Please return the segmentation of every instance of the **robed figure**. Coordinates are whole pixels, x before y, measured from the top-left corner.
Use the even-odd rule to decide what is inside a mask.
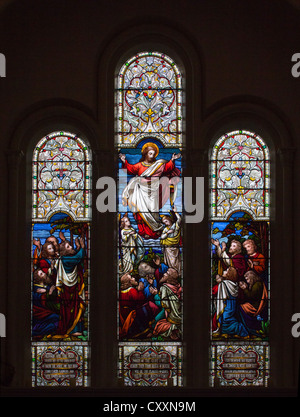
[[[120,338],[140,338],[149,337],[151,334],[151,324],[161,309],[151,300],[147,300],[143,291],[144,287],[142,282],[137,282],[128,272],[121,277],[120,281],[119,304],[119,311],[120,325],[119,332]]]
[[[124,206],[128,206],[133,213],[138,225],[139,235],[146,239],[151,238],[157,239],[161,234],[163,227],[159,215],[159,211],[169,199],[172,206],[176,197],[177,189],[177,185],[179,181],[180,170],[175,165],[175,160],[182,156],[179,154],[173,154],[172,158],[168,161],[161,159],[156,160],[159,150],[155,143],[149,142],[142,147],[142,158],[138,163],[134,164],[128,163],[123,154],[119,154],[122,162],[122,168],[127,170],[128,173],[135,176],[129,181],[122,194],[122,201]],[[163,177],[166,181],[159,180]]]
[[[128,217],[126,213],[120,220],[120,229],[121,251],[121,256],[119,268],[122,274],[129,273],[133,271],[135,265],[139,263],[143,257],[145,250],[143,240],[131,225],[130,219]]]
[[[58,291],[60,304],[60,318],[57,330],[57,337],[66,337],[71,334],[74,336],[78,336],[82,334],[82,316],[85,309],[84,296],[84,291],[83,272],[81,265],[85,257],[85,248],[84,239],[76,240],[77,251],[74,249],[68,241],[62,242],[60,246],[60,255],[61,255],[56,264],[57,276],[56,287]]]
[[[40,337],[47,335],[55,334],[59,321],[59,305],[57,297],[57,292],[55,287],[52,283],[52,279],[40,268],[36,268],[33,273],[32,309],[32,337]]]

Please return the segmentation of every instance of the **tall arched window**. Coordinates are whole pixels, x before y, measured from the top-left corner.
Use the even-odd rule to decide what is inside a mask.
[[[182,76],[173,60],[164,54],[156,52],[143,52],[132,57],[122,66],[117,77],[115,98],[117,123],[116,134],[116,150],[119,154],[118,179],[118,263],[119,267],[118,280],[118,307],[119,377],[125,385],[150,386],[182,385],[182,343],[183,339],[182,316],[182,281],[183,277],[182,258],[182,173],[181,152],[183,144],[182,137]]]
[[[269,371],[269,301],[270,281],[269,272],[270,168],[269,151],[263,139],[255,133],[247,131],[233,131],[219,138],[211,151],[210,160],[210,188],[211,252],[211,274],[212,291],[211,314],[210,381],[212,386],[267,386]]]
[[[88,300],[89,288],[89,262],[90,244],[89,240],[91,216],[91,153],[87,144],[73,133],[61,131],[51,133],[40,140],[34,149],[32,167],[32,332],[32,386],[87,386],[89,382],[89,304]]]

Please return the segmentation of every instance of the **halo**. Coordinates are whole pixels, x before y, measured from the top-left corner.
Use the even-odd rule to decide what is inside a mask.
[[[159,149],[157,145],[155,143],[151,142],[148,142],[144,144],[141,151],[143,154],[144,149],[148,147],[150,147],[154,149],[155,151],[155,158],[159,153]]]

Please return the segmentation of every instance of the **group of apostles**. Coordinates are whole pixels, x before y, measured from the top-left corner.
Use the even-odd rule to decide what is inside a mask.
[[[71,242],[67,240],[62,232],[59,232],[59,239],[53,235],[48,236],[42,246],[40,239],[33,239],[33,243],[35,247],[33,258],[32,318],[32,337],[36,339],[47,337],[53,339],[63,339],[71,336],[76,337],[82,336],[84,327],[83,322],[83,314],[85,310],[85,300],[84,269],[83,262],[86,256],[85,242],[83,237],[76,237],[74,248]]]
[[[163,263],[159,254],[155,254],[152,260],[147,262],[141,261],[138,266],[137,273],[131,273],[127,272],[121,275],[120,279],[119,302],[119,333],[120,339],[139,339],[156,338],[160,336],[164,340],[180,340],[181,336],[181,325],[182,321],[181,312],[181,308],[182,288],[180,282],[180,276],[177,270]]]
[[[266,337],[266,332],[262,330],[262,323],[268,323],[268,301],[266,259],[264,255],[259,252],[256,244],[253,239],[247,239],[242,243],[237,239],[232,239],[227,252],[225,242],[220,243],[218,239],[212,239],[212,243],[215,247],[216,254],[218,261],[218,272],[215,277],[215,284],[212,288],[213,303],[214,307],[212,319],[212,336],[215,338],[225,338],[232,337],[237,338]],[[243,248],[246,255],[243,254]]]
[[[161,216],[162,229],[158,239],[159,244],[153,248],[159,249],[150,260],[145,261],[145,241],[131,223],[127,213],[120,218],[120,260],[119,267],[120,275],[119,308],[119,327],[121,339],[154,338],[160,337],[164,339],[177,340],[181,339],[181,300],[182,296],[181,277],[181,217],[174,206],[170,214]]]
[[[131,164],[127,161],[125,153],[119,155],[123,169],[132,176],[122,193],[122,204],[131,211],[132,217],[126,213],[121,216],[120,223],[119,270],[120,274],[119,291],[119,335],[121,339],[159,338],[175,340],[181,340],[181,301],[182,297],[181,276],[181,217],[174,204],[181,172],[175,165],[175,161],[181,157],[180,153],[173,153],[169,161],[158,158],[160,150],[156,142],[152,140],[143,145],[139,162]],[[156,251],[154,257],[149,260],[145,255],[147,246],[150,239]],[[168,214],[160,214],[162,208],[168,201],[172,209]],[[135,219],[136,229],[131,225],[130,217]]]

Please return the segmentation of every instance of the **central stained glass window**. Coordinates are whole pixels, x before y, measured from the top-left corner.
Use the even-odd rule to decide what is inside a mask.
[[[182,103],[182,77],[177,66],[171,58],[159,52],[143,52],[134,56],[123,65],[116,79],[116,149],[118,153],[118,216],[117,220],[118,238],[118,339],[119,351],[118,376],[124,385],[139,386],[182,386],[183,324],[183,300],[182,227],[183,223],[182,206]]]

